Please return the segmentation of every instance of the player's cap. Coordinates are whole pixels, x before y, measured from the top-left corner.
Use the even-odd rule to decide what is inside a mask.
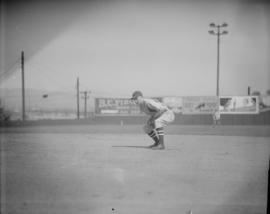
[[[139,96],[143,96],[142,92],[140,91],[137,91],[133,92],[131,100],[136,100]]]

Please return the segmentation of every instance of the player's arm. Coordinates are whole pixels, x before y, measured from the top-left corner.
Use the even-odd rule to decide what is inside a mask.
[[[167,111],[167,109],[163,108],[161,110],[160,108],[158,112],[157,110],[157,113],[153,116],[153,120],[155,120],[159,118],[163,113]]]
[[[154,110],[152,111],[156,113],[152,115],[154,116],[151,116],[150,120],[154,120],[153,121],[160,117],[163,113],[167,111],[167,108],[166,108],[158,103],[154,104],[156,103],[153,104],[149,103],[148,106],[148,108]]]

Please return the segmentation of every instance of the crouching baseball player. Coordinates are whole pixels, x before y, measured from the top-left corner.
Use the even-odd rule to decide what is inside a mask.
[[[149,147],[153,149],[165,149],[164,140],[164,127],[168,125],[169,123],[173,122],[175,117],[173,112],[166,106],[160,102],[156,100],[152,99],[144,98],[142,92],[138,91],[135,91],[132,95],[132,96],[131,100],[135,101],[136,104],[139,105],[141,111],[150,116],[150,117],[147,122],[147,123],[143,128],[145,133],[149,135],[154,141],[155,143]]]

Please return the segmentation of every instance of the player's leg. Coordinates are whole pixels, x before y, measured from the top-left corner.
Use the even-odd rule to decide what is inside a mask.
[[[159,142],[160,139],[158,134],[157,134],[155,129],[153,129],[148,135],[153,139],[155,143],[149,146],[151,148],[156,146],[160,143]]]
[[[157,145],[158,145],[159,141],[159,138],[155,129],[149,125],[148,124],[143,127],[145,133],[152,138],[155,143],[154,144],[149,146],[151,148]]]
[[[153,149],[165,149],[164,136],[164,127],[166,126],[170,123],[174,121],[174,116],[173,112],[169,111],[165,113],[157,119],[155,121],[155,125],[157,133],[159,138],[159,142],[157,146],[153,147]]]
[[[214,117],[213,115],[213,120],[212,127],[215,127],[217,122],[216,119],[215,115]]]
[[[158,127],[157,129],[156,127],[157,134],[158,132],[159,140],[158,145],[151,147],[154,149],[165,149],[164,140],[164,128],[162,127]]]

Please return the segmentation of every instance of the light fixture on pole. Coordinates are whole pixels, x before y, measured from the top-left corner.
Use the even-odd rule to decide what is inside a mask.
[[[208,30],[209,34],[214,35],[218,36],[217,37],[217,82],[216,95],[219,96],[219,64],[220,58],[219,60],[220,56],[220,36],[223,35],[228,34],[228,31],[222,30],[222,28],[224,28],[228,26],[227,22],[220,25],[216,25],[215,23],[211,23],[208,25],[212,28],[214,28],[214,30]]]

